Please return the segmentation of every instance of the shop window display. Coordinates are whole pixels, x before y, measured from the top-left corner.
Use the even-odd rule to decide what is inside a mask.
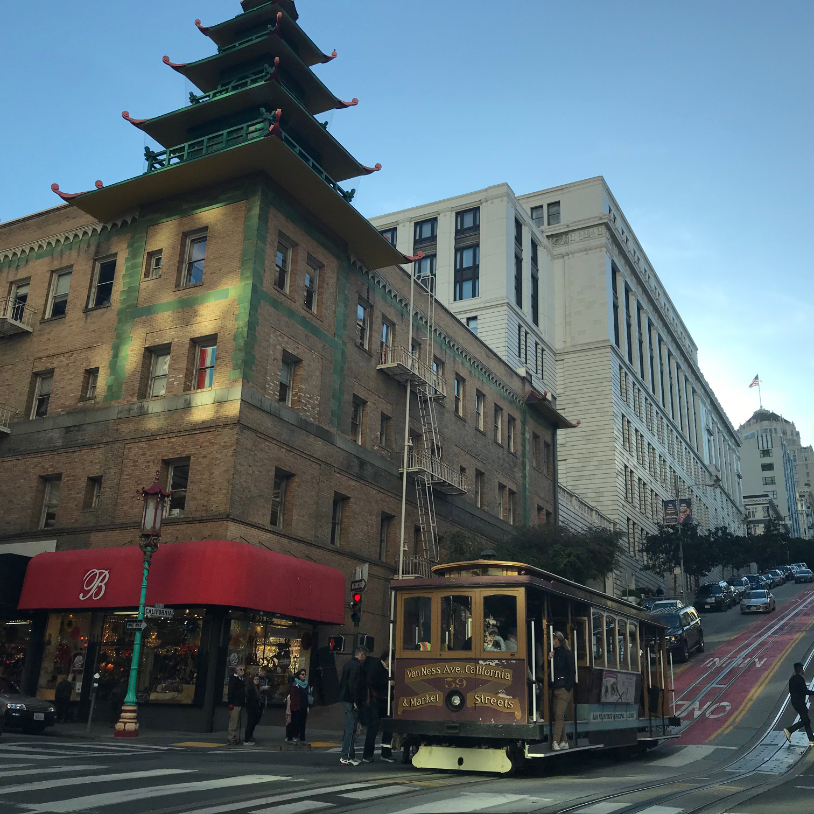
[[[201,630],[204,614],[202,609],[176,609],[172,618],[150,619],[143,633],[138,679],[137,694],[139,703],[170,703],[193,704],[198,670]],[[100,695],[107,696],[118,685],[126,685],[129,679],[134,633],[125,631],[126,621],[138,618],[136,613],[107,615],[103,624],[97,669],[100,674]]]
[[[75,692],[80,692],[88,644],[90,617],[90,613],[53,613],[49,615],[45,637],[45,644],[38,686],[37,697],[47,700],[53,700],[55,687],[62,679],[67,678],[75,685]]]
[[[19,686],[21,682],[24,662],[30,639],[30,628],[31,624],[29,620],[10,620],[8,621],[0,621],[0,676],[8,679]]]
[[[272,615],[231,612],[230,617],[230,631],[222,700],[226,700],[229,679],[237,667],[242,666],[246,668],[247,679],[265,667],[268,682],[272,688],[268,693],[268,703],[283,705],[291,679],[299,669],[308,669],[308,651],[302,646],[303,636],[309,642],[311,627]]]

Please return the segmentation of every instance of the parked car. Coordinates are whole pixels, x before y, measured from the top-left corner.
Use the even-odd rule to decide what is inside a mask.
[[[8,679],[0,676],[0,708],[3,714],[4,728],[21,728],[25,733],[40,734],[46,727],[55,725],[55,707],[48,702],[22,694],[18,688]]]
[[[776,585],[779,586],[785,584],[785,573],[778,569],[771,569],[768,573],[774,577],[776,581]]]
[[[735,596],[736,601],[740,601],[747,592],[751,590],[751,585],[749,580],[746,577],[734,576],[728,580],[728,583],[732,589]]]
[[[790,581],[794,579],[796,569],[789,565],[778,566],[778,570],[784,575],[785,581]]]
[[[722,611],[728,610],[731,604],[731,594],[728,590],[729,586],[725,589],[720,582],[702,584],[697,590],[694,602],[696,608],[708,610],[715,609]]]
[[[806,568],[800,568],[795,577],[795,583],[814,582],[814,574],[810,569]]]
[[[793,563],[792,566],[797,568],[798,569],[808,569],[808,568],[807,564],[803,562],[798,562],[800,563]]]
[[[745,577],[749,582],[752,589],[759,589],[762,587],[760,575],[756,574],[747,574]]]
[[[744,614],[751,612],[762,612],[769,613],[774,611],[776,607],[776,603],[772,594],[767,590],[760,589],[750,591],[747,597],[742,600],[740,606],[741,613]]]
[[[685,603],[680,599],[666,599],[662,598],[652,604],[651,608],[649,609],[651,613],[660,610],[672,610],[674,611],[685,607]]]
[[[778,578],[769,571],[767,571],[760,575],[766,582],[766,587],[770,589],[775,587],[780,584]]]
[[[667,633],[667,646],[681,661],[688,662],[691,651],[704,652],[705,647],[701,618],[695,608],[691,606],[685,606],[677,610],[664,609],[652,611],[656,615],[669,626]]]

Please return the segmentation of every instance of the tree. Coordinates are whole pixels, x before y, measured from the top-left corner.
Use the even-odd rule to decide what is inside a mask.
[[[789,557],[792,540],[784,523],[773,518],[768,518],[763,528],[763,533],[749,537],[751,554],[750,559],[756,563],[759,571],[762,572],[778,564],[785,563]]]
[[[704,537],[705,542],[709,546],[711,558],[717,566],[730,568],[733,572],[748,567],[752,561],[751,542],[748,538],[736,535],[723,525],[709,531]]]
[[[684,567],[685,573],[690,576],[702,577],[716,566],[715,553],[710,546],[706,535],[699,535],[697,524],[685,523],[674,526],[659,525],[658,530],[655,534],[647,536],[643,547],[647,562],[645,567],[652,572],[662,575],[673,573],[675,569],[681,566],[681,550],[683,545]]]

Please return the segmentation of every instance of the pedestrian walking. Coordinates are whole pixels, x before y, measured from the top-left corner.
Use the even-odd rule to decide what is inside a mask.
[[[233,674],[230,678],[227,690],[227,700],[229,712],[228,734],[227,743],[235,746],[239,741],[239,728],[241,713],[246,700],[246,690],[244,677],[245,669],[243,666],[237,666]]]
[[[366,647],[357,647],[353,656],[343,667],[340,681],[339,694],[345,716],[345,723],[340,761],[340,765],[358,766],[361,762],[355,759],[355,738],[360,710],[364,709],[367,699],[367,682],[362,667],[369,653]]]
[[[73,687],[72,682],[65,676],[57,685],[55,689],[54,702],[56,718],[56,723],[67,722],[69,717],[70,705]]]
[[[807,705],[807,698],[814,695],[814,691],[809,690],[804,675],[804,668],[802,663],[794,663],[794,674],[789,681],[789,692],[791,705],[801,719],[795,724],[783,730],[789,742],[793,733],[804,728],[809,739],[809,746],[814,746],[814,735]]]
[[[290,684],[288,692],[288,703],[290,711],[290,722],[286,728],[286,741],[291,742],[305,742],[305,732],[309,707],[313,702],[313,692],[307,682],[307,671],[301,668]]]
[[[247,718],[244,743],[244,746],[251,746],[255,745],[254,734],[255,729],[261,720],[264,709],[263,696],[261,692],[261,681],[260,676],[256,673],[245,686],[245,705]]]
[[[575,683],[575,665],[574,656],[563,633],[557,631],[553,633],[552,648],[548,658],[553,661],[552,683],[553,687],[553,710],[554,724],[552,738],[552,750],[557,751],[569,748],[564,721],[567,710],[572,698],[572,690]]]
[[[380,726],[381,718],[387,714],[387,695],[389,688],[389,674],[381,659],[370,657],[365,660],[363,668],[366,677],[368,698],[365,709],[365,717],[366,733],[363,752],[363,762],[370,763],[374,762],[375,742]],[[390,655],[386,652],[385,657]]]

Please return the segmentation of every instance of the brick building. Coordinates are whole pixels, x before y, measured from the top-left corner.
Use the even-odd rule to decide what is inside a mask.
[[[328,61],[299,27],[293,3],[243,1],[243,14],[220,25],[200,28],[218,47],[217,55],[183,66],[164,60],[203,91],[181,110],[151,119],[124,117],[166,148],[147,152],[148,171],[135,178],[74,196],[55,189],[65,204],[0,225],[0,373],[5,386],[0,407],[0,553],[34,555],[92,570],[98,549],[136,545],[141,509],[138,491],[158,477],[172,492],[161,545],[232,540],[337,570],[347,579],[356,566],[371,564],[359,630],[386,644],[390,578],[398,555],[406,397],[402,375],[434,384],[440,446],[428,451],[444,467],[435,498],[439,535],[463,531],[498,541],[515,525],[552,521],[556,515],[556,428],[569,426],[550,401],[439,305],[430,336],[424,312],[416,308],[411,353],[404,349],[402,366],[381,365],[383,343],[394,352],[407,344],[411,261],[396,250],[354,209],[339,182],[373,171],[356,162],[314,117],[328,109],[348,107],[316,79],[309,66]],[[208,728],[222,720],[222,686],[236,663],[268,663],[285,676],[335,632],[353,632],[343,604],[309,615],[321,602],[319,578],[312,575],[291,608],[276,597],[245,605],[239,598],[176,612],[176,628],[153,631],[155,668],[142,664],[147,715],[161,702],[161,725]],[[124,669],[128,642],[102,605],[39,605],[30,565],[20,611],[0,622],[5,670],[42,697],[51,698],[68,654],[85,647],[79,669],[69,668],[83,700],[89,693],[87,664],[106,665],[108,689]],[[406,510],[406,554],[419,555],[420,526],[411,485]],[[420,447],[422,427],[413,408],[410,432]],[[170,678],[181,652],[186,655],[184,678]],[[193,722],[183,705],[203,711]],[[233,547],[215,553],[232,560]]]

